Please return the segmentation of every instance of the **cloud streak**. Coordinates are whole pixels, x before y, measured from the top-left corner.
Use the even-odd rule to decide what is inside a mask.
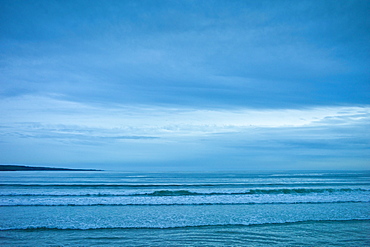
[[[64,149],[71,160],[77,159],[81,163],[95,164],[88,155],[93,152],[97,163],[103,162],[103,157],[109,156],[109,161],[115,163],[148,162],[155,161],[164,164],[170,161],[175,163],[193,160],[214,162],[214,169],[224,168],[228,164],[228,169],[243,169],[246,160],[254,164],[265,164],[261,167],[273,169],[272,160],[276,159],[280,167],[291,168],[301,159],[306,160],[315,159],[328,160],[344,156],[346,161],[353,159],[358,161],[350,161],[353,167],[361,168],[369,157],[365,152],[370,146],[369,137],[366,130],[370,122],[370,107],[328,107],[299,109],[272,109],[258,110],[252,109],[222,110],[171,108],[148,106],[131,106],[117,105],[109,107],[84,104],[47,97],[37,97],[33,96],[1,100],[4,107],[1,113],[5,117],[0,122],[3,143],[0,144],[5,150],[10,146],[32,142],[37,146],[49,146],[45,149]],[[87,155],[86,160],[76,156],[76,149]],[[331,161],[324,167],[331,168],[335,162]],[[92,151],[91,147],[98,148],[98,151]]]

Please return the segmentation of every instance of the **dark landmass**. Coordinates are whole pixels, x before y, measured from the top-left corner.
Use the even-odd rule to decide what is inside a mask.
[[[89,169],[76,169],[60,168],[42,167],[23,166],[19,165],[0,165],[0,171],[101,171],[103,170]]]

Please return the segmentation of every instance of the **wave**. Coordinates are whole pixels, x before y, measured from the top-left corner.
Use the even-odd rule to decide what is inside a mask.
[[[148,193],[135,193],[131,194],[125,193],[96,193],[74,194],[66,194],[32,193],[6,193],[0,194],[0,197],[23,196],[27,197],[29,196],[52,197],[110,197],[143,196],[197,196],[232,195],[245,195],[268,194],[300,194],[321,193],[360,192],[366,192],[370,191],[370,190],[358,188],[356,189],[345,188],[339,189],[330,188],[318,189],[295,188],[293,189],[253,189],[243,192],[208,192],[204,193],[200,192],[195,192],[187,190],[160,190]]]
[[[176,190],[178,191],[165,190],[155,191],[151,193],[139,194],[134,194],[130,196],[187,196],[189,195],[194,196],[199,195],[197,196],[220,195],[238,195],[271,194],[298,194],[321,193],[326,193],[343,192],[366,191],[370,191],[370,190],[360,189],[348,189],[350,188],[336,189],[329,188],[327,189],[312,189],[297,188],[293,189],[252,189],[248,191],[244,192],[231,192],[227,193],[223,192],[213,192],[205,193],[193,192],[186,190]]]
[[[281,205],[292,204],[331,204],[354,203],[370,203],[370,200],[354,200],[350,201],[346,200],[341,201],[340,200],[336,201],[307,202],[303,201],[287,202],[232,202],[226,203],[222,202],[206,203],[208,202],[190,203],[185,203],[187,202],[181,203],[83,203],[79,204],[71,203],[54,203],[36,204],[38,203],[32,204],[15,204],[5,205],[7,204],[1,205],[0,203],[0,207],[31,207],[35,206],[36,207],[58,207],[63,206],[61,207],[68,206],[78,207],[87,206],[195,206],[228,205],[270,205],[272,204],[276,205],[283,204]]]
[[[326,220],[301,220],[295,221],[273,222],[250,223],[240,224],[203,224],[193,225],[177,226],[141,227],[134,226],[102,227],[88,227],[84,228],[70,227],[44,227],[46,226],[35,227],[31,226],[27,227],[18,227],[0,228],[0,231],[57,231],[61,230],[65,231],[72,230],[74,231],[79,230],[83,231],[90,230],[118,230],[141,229],[146,229],[150,230],[155,229],[177,229],[200,228],[218,227],[222,228],[227,227],[227,228],[242,227],[259,226],[278,225],[304,224],[317,223],[336,223],[359,222],[370,222],[370,218],[355,218],[351,219]]]
[[[74,189],[83,188],[87,189],[88,188],[94,189],[95,188],[120,188],[124,189],[137,188],[149,189],[154,188],[180,188],[178,187],[187,188],[228,188],[269,187],[306,187],[329,186],[363,186],[370,185],[370,182],[335,182],[321,183],[323,182],[311,183],[297,182],[295,183],[227,183],[193,184],[11,184],[13,183],[7,184],[0,184],[0,187],[21,188],[69,188]]]

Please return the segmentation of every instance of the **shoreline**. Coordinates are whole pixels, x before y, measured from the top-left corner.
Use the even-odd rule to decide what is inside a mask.
[[[25,166],[21,165],[0,165],[0,171],[102,171],[104,170],[92,169],[80,169],[62,168],[44,167]]]

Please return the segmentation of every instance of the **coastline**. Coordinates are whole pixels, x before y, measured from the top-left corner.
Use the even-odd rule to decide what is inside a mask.
[[[0,165],[0,171],[102,171],[104,170],[90,169],[78,169],[62,168],[44,167],[22,166],[24,165]]]

